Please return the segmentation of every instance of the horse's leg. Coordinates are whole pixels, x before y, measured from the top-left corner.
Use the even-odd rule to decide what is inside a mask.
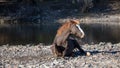
[[[78,48],[80,52],[80,53],[85,54],[87,53],[84,51],[76,40],[72,40],[74,44],[75,48]]]
[[[74,46],[71,40],[68,40],[67,43],[67,45],[64,51],[63,52],[63,57],[68,56],[72,56],[73,51],[74,47]]]
[[[57,53],[58,57],[62,57],[63,55],[63,51],[66,49],[62,46],[57,46],[56,49],[57,49]]]

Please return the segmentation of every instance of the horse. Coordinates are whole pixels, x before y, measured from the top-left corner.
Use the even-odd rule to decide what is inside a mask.
[[[84,38],[85,34],[83,30],[81,28],[79,24],[80,24],[79,20],[77,19],[70,19],[70,20],[65,22],[57,31],[57,33],[55,37],[52,46],[51,44],[51,49],[54,56],[59,57],[63,57],[72,55],[73,51],[74,48],[78,48],[80,52],[85,53],[85,52],[79,45],[76,40],[75,40],[69,37],[72,35],[74,35],[80,38]]]

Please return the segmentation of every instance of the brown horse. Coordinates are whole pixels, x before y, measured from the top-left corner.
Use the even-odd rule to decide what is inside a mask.
[[[80,23],[79,20],[70,20],[66,22],[57,30],[57,33],[55,37],[54,41],[51,47],[53,54],[58,57],[61,56],[63,57],[68,56],[72,54],[74,48],[78,48],[79,50],[80,51],[85,53],[84,50],[82,50],[78,43],[77,44],[76,40],[70,38],[71,34],[72,34],[80,38],[83,38],[84,37],[84,33],[82,29],[80,28],[79,23]]]

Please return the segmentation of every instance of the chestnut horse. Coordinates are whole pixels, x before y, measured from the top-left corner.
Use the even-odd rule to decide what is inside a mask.
[[[51,47],[52,53],[55,55],[53,56],[62,57],[69,56],[73,53],[73,49],[76,48],[80,49],[78,50],[80,51],[84,53],[85,53],[84,50],[83,51],[79,45],[76,40],[70,38],[71,34],[76,36],[80,38],[83,38],[84,37],[84,33],[82,29],[80,27],[79,22],[80,24],[79,20],[70,20],[66,22],[57,30],[57,33],[54,39],[54,41]]]

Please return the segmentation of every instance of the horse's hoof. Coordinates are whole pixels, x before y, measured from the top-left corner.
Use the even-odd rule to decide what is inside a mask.
[[[86,55],[89,56],[92,54],[89,52],[87,52]]]

